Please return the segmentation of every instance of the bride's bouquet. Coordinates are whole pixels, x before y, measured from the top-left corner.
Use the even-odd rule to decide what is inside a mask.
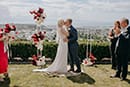
[[[41,25],[42,22],[43,24],[45,17],[46,19],[46,15],[43,8],[39,8],[38,10],[29,11],[31,12],[29,13],[35,17],[33,18],[37,25]]]

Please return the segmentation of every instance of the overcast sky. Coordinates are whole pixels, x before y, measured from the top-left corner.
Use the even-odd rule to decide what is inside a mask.
[[[126,17],[130,19],[130,0],[0,0],[0,23],[34,23],[32,16],[29,13],[30,10],[36,9],[39,7],[40,7],[44,8],[47,15],[47,17],[44,24],[47,25],[55,25],[57,22],[57,20],[62,18],[64,19],[68,18],[72,18],[74,21],[74,25],[78,26],[82,26],[101,25],[101,26],[108,25],[112,25],[114,21],[119,19],[123,17]]]

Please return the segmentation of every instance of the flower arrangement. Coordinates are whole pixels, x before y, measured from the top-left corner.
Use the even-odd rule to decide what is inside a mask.
[[[15,25],[5,24],[5,33],[10,33],[12,31],[16,31],[16,26]]]
[[[44,40],[46,32],[44,31],[45,32],[40,32],[33,34],[31,38],[32,38],[33,43],[37,48],[37,57],[42,57],[43,44],[43,40]]]
[[[82,64],[88,66],[90,66],[94,64],[96,60],[96,57],[91,53],[89,53],[89,58],[86,58],[84,59]]]
[[[42,57],[43,44],[42,44],[45,37],[46,32],[42,32],[40,31],[41,29],[41,25],[44,21],[44,20],[46,17],[46,15],[43,8],[39,8],[38,10],[29,11],[31,12],[29,13],[35,17],[33,18],[37,25],[36,31],[37,32],[33,34],[31,38],[32,38],[33,43],[37,48],[37,56],[33,56],[32,59],[33,57],[33,65],[38,65],[36,66],[40,65],[44,65],[45,63],[45,58]]]
[[[33,44],[38,48],[36,49],[43,50],[43,48],[42,43],[45,37],[46,32],[45,31],[43,32],[40,31],[40,32],[33,34],[31,38],[32,38],[33,42]]]
[[[46,64],[45,61],[45,56],[39,58],[35,55],[33,55],[32,58],[33,58],[32,63],[32,65],[38,66],[42,66]]]
[[[19,33],[14,31],[16,31],[16,26],[12,24],[13,25],[9,24],[5,24],[5,28],[1,28],[0,31],[1,34],[4,35],[8,36],[9,37],[9,41],[14,40],[15,39],[15,35],[17,35]]]
[[[14,40],[15,39],[15,35],[17,35],[19,33],[14,31],[16,31],[16,26],[12,24],[5,24],[5,27],[1,29],[0,30],[0,35],[3,36],[7,37],[8,39],[4,41],[4,52],[8,52],[9,55],[8,56],[10,55],[9,52],[10,54],[9,49],[10,41]]]
[[[38,25],[39,25],[44,22],[45,17],[46,19],[46,14],[44,13],[44,9],[43,8],[39,8],[38,10],[29,11],[31,12],[29,13],[35,17],[33,18]]]

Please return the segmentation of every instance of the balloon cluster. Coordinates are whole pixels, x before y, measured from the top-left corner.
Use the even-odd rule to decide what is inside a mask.
[[[39,23],[39,25],[44,22],[45,17],[46,19],[46,14],[44,13],[44,9],[43,8],[39,8],[38,10],[29,11],[31,12],[29,13],[35,17],[33,18],[38,25]]]

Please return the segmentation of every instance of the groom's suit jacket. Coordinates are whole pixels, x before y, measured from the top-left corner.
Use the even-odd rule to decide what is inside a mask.
[[[78,46],[78,41],[77,43],[78,38],[78,34],[76,29],[72,26],[70,26],[69,35],[68,39],[69,39],[68,45],[71,46]]]

